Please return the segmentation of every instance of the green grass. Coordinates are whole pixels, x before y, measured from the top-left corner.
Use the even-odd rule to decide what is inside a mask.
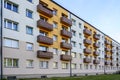
[[[71,77],[57,78],[52,78],[38,79],[19,79],[22,80],[120,80],[120,75],[119,74],[116,74],[112,75],[101,75],[91,76],[87,76],[75,77]]]

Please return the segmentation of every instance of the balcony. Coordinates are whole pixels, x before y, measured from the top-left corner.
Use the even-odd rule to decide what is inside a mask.
[[[90,45],[92,44],[92,41],[87,39],[84,39],[84,43]]]
[[[93,63],[96,64],[100,64],[100,61],[98,60],[93,60]]]
[[[108,52],[112,51],[108,48],[105,48],[106,53],[107,52]]]
[[[72,45],[70,43],[62,42],[61,43],[61,48],[70,49],[72,49]]]
[[[71,38],[72,37],[72,33],[66,30],[61,30],[61,35],[66,37]]]
[[[40,3],[37,7],[37,11],[42,14],[46,16],[51,18],[53,15],[53,11],[50,9],[41,5]]]
[[[94,55],[97,56],[99,56],[99,52],[98,51],[94,51]]]
[[[83,62],[84,60],[84,63],[91,63],[91,59],[89,58],[84,58]]]
[[[105,65],[110,65],[110,63],[111,62],[107,61],[106,60]]]
[[[92,52],[92,50],[85,48],[84,51],[84,53],[89,54],[93,53]]]
[[[93,35],[92,34],[92,32],[90,30],[86,29],[84,29],[84,34],[88,35],[89,36]]]
[[[99,48],[100,46],[98,43],[94,43],[94,47]]]
[[[62,18],[61,16],[61,23],[62,23],[68,26],[72,26],[72,21],[69,19],[63,16]]]
[[[53,25],[48,23],[49,22],[46,22],[42,20],[38,20],[37,23],[37,28],[38,26],[41,30],[41,28],[49,31],[53,31]]]
[[[52,52],[42,51],[38,50],[40,51],[37,51],[37,57],[40,58],[49,59],[53,58],[53,53]]]
[[[94,38],[97,40],[101,39],[100,38],[100,34],[94,34]]]
[[[105,55],[105,58],[110,58],[110,56],[109,55]]]
[[[110,41],[106,40],[105,39],[105,44],[108,45],[110,45]]]
[[[64,54],[60,55],[60,59],[63,61],[68,61],[72,60],[72,56],[68,55],[62,55]]]
[[[53,43],[53,39],[45,36],[40,35],[38,36],[37,37],[37,42],[42,43],[49,45],[52,45]]]

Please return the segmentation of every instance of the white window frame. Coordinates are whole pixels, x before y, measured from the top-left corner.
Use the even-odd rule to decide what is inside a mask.
[[[26,49],[30,51],[33,51],[33,43],[31,43],[27,42],[26,45]],[[30,49],[30,47],[31,47],[31,48]]]
[[[62,69],[68,69],[68,63],[64,63],[63,61],[62,65]]]
[[[58,68],[58,62],[53,62],[53,68],[56,69]]]
[[[32,20],[33,16],[33,11],[32,11],[28,9],[26,9],[26,17],[31,18]],[[27,14],[30,12],[32,16],[31,17]]]
[[[40,68],[43,69],[48,69],[49,66],[49,62],[47,61],[40,61]]]
[[[26,63],[27,68],[33,68],[34,66],[33,60],[29,59],[28,60],[27,58]]]
[[[53,48],[53,54],[58,54],[58,49],[57,48]]]
[[[18,22],[13,21],[6,19],[4,21],[4,28],[10,29],[16,31],[18,31]],[[11,24],[11,26],[8,25],[9,21]],[[14,26],[14,25],[16,25],[16,30]]]
[[[12,2],[5,0],[4,3],[4,8],[5,8],[14,12],[18,13],[19,6],[17,6],[19,5]],[[7,3],[11,4],[11,9],[8,9],[7,7]],[[14,11],[13,5],[14,6],[15,6],[17,7],[17,11]]]
[[[18,68],[19,66],[19,59],[13,58],[4,58],[4,67],[7,68]],[[15,67],[14,63],[14,60],[18,60],[17,61],[16,65],[17,64]],[[7,62],[10,60],[11,60],[11,64]]]
[[[4,46],[7,47],[15,48],[19,48],[19,41],[17,40],[6,38],[4,38]],[[15,44],[16,42],[16,46]]]
[[[56,43],[57,39],[57,35],[53,35],[53,41],[55,41]]]
[[[77,67],[76,63],[72,63],[71,66],[72,69],[76,69]]]

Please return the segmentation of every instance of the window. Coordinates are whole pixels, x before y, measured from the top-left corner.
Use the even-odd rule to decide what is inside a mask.
[[[99,64],[99,70],[101,70],[101,66]]]
[[[80,54],[80,58],[82,58],[82,54]]]
[[[76,36],[76,31],[72,30],[72,35],[75,36]]]
[[[92,56],[90,56],[91,61],[92,60]]]
[[[40,31],[40,35],[45,36],[47,36],[47,33],[42,31]]]
[[[72,19],[72,25],[76,26],[76,20]]]
[[[72,52],[71,55],[73,58],[76,58],[76,52]]]
[[[84,65],[85,69],[88,69],[88,64],[86,64]]]
[[[97,65],[95,65],[95,69],[97,69]]]
[[[56,69],[58,68],[58,62],[53,62],[53,68]]]
[[[92,69],[92,65],[90,65],[90,69]]]
[[[62,54],[67,55],[68,52],[66,51],[62,51],[61,55]]]
[[[72,41],[72,43],[71,41],[72,47],[76,47],[76,42]]]
[[[53,37],[53,41],[57,41],[57,36],[55,34]]]
[[[18,31],[18,23],[10,20],[4,20],[4,27],[8,29],[15,30],[13,31]]]
[[[28,1],[32,3],[32,0],[26,0]]]
[[[62,37],[62,42],[67,42],[67,40],[63,38]]]
[[[18,66],[18,59],[6,58],[4,58],[4,67],[17,68]]]
[[[5,38],[4,41],[4,45],[8,47],[17,48],[18,48],[19,43],[18,40],[9,39]]]
[[[81,23],[79,23],[79,28],[81,28]]]
[[[4,4],[4,8],[8,9],[15,12],[18,12],[18,5],[15,4],[11,2],[7,1],[5,1]]]
[[[72,69],[76,69],[76,64],[74,63],[71,64]]]
[[[41,46],[38,48],[42,51],[47,51],[48,48],[44,46]]]
[[[57,25],[59,25],[55,22],[53,22],[53,27],[56,28],[57,28]]]
[[[33,50],[33,43],[27,43],[27,50]]]
[[[33,35],[33,28],[28,26],[26,26],[26,33],[30,35]]]
[[[53,15],[57,15],[57,10],[55,9],[53,9]]]
[[[66,30],[68,29],[64,26],[62,26],[62,30]]]
[[[40,61],[40,68],[43,69],[47,69],[48,67],[48,61]]]
[[[27,9],[26,12],[26,16],[30,18],[34,17],[33,16],[33,11]]]
[[[80,69],[82,69],[82,64],[80,64]]]
[[[58,49],[57,48],[53,48],[53,54],[58,54]]]
[[[47,18],[46,18],[42,16],[40,16],[40,20],[43,20],[41,21],[47,22]]]
[[[82,49],[82,44],[80,42],[79,45],[80,49]]]
[[[80,32],[79,34],[79,38],[82,38],[82,34]]]
[[[62,69],[68,69],[68,63],[62,63]]]
[[[26,60],[26,63],[27,67],[31,67],[29,68],[33,67],[33,60]]]

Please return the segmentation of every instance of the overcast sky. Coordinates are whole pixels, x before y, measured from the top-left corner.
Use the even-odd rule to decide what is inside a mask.
[[[61,5],[75,14],[86,21],[94,26],[100,30],[114,39],[119,42],[120,42],[120,0],[53,0],[55,1]]]

